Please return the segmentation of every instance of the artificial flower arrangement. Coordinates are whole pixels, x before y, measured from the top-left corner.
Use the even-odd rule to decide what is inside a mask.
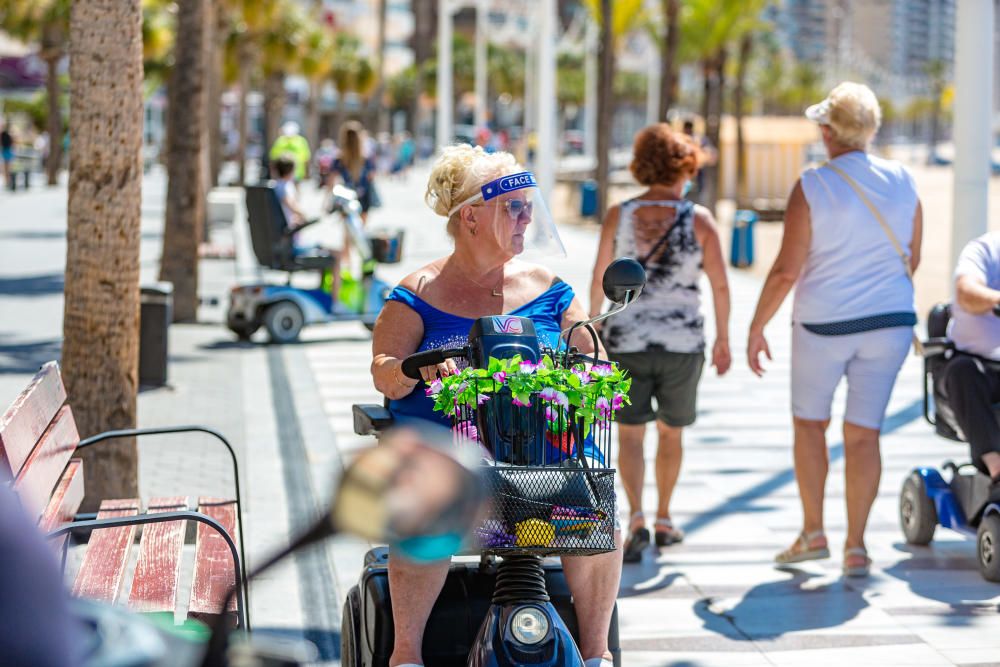
[[[516,406],[530,407],[533,400],[544,400],[548,434],[566,438],[569,424],[568,414],[571,406],[575,407],[575,420],[582,422],[584,438],[588,437],[592,427],[607,428],[618,410],[627,403],[631,380],[616,364],[593,365],[588,369],[581,363],[569,368],[557,367],[547,354],[536,364],[516,355],[508,359],[490,358],[487,369],[467,367],[455,374],[434,380],[426,390],[426,395],[434,399],[434,410],[458,417],[473,414],[472,410],[485,403],[504,387],[510,390],[512,403]],[[473,439],[479,440],[474,422],[456,419],[455,430]]]

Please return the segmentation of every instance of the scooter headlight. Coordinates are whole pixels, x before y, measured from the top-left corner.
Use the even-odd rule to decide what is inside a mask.
[[[548,616],[544,611],[536,607],[526,606],[515,612],[511,619],[510,624],[511,632],[520,643],[531,645],[539,643],[545,639],[549,633],[550,623]]]

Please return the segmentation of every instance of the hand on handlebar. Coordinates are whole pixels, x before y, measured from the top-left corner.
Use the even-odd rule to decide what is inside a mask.
[[[419,370],[422,378],[425,383],[429,384],[439,377],[443,377],[454,374],[458,372],[457,365],[453,359],[445,359],[442,363],[421,367]]]

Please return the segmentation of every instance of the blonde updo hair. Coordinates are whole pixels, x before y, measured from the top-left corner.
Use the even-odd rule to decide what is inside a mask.
[[[880,127],[882,116],[879,102],[874,92],[866,85],[853,82],[842,82],[831,91],[825,100],[807,110],[807,116],[815,121],[830,126],[833,141],[841,145],[850,148],[865,150]]]
[[[478,193],[482,185],[500,177],[524,171],[512,154],[505,152],[486,153],[481,147],[464,144],[458,144],[444,148],[432,168],[425,195],[425,202],[435,213],[448,218],[448,233],[454,237],[457,228],[458,210],[454,215],[450,214],[451,209]]]

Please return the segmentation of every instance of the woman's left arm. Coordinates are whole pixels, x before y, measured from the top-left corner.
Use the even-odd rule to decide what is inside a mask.
[[[921,257],[922,234],[923,230],[922,211],[922,205],[918,197],[913,220],[913,227],[910,248],[910,262],[911,272],[915,273],[920,263]]]
[[[703,269],[711,285],[716,326],[716,337],[712,353],[712,365],[716,367],[718,375],[724,375],[731,367],[731,355],[729,343],[729,323],[731,303],[729,285],[717,226],[710,210],[699,207],[696,211],[694,221],[695,236],[703,250]]]

